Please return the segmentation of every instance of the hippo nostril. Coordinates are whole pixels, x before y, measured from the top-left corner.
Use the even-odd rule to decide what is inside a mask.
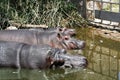
[[[65,68],[72,68],[72,66],[66,65],[65,64]]]
[[[70,64],[64,64],[64,66],[62,67],[67,68],[72,68],[74,67]]]

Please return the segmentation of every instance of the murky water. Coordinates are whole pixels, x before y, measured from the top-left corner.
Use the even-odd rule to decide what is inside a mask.
[[[115,41],[108,39],[103,38],[99,36],[95,36],[93,31],[91,33],[89,29],[83,29],[77,28],[79,29],[76,29],[78,34],[77,37],[78,38],[86,41],[86,48],[84,49],[82,54],[88,58],[89,64],[87,68],[85,69],[65,69],[45,70],[33,70],[23,69],[19,71],[17,69],[3,68],[0,69],[0,80],[120,80],[120,77],[117,75],[120,75],[120,42]]]

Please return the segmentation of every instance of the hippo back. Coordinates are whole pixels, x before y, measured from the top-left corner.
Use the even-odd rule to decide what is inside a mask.
[[[36,35],[38,33],[34,32],[30,32],[25,30],[1,30],[0,33],[0,40],[5,41],[12,41],[25,43],[30,44],[37,44]]]
[[[35,44],[39,45],[43,44],[47,44],[55,48],[59,48],[64,49],[62,48],[67,49],[83,49],[85,44],[85,43],[86,42],[75,39],[72,38],[68,35],[60,33],[54,32],[49,33],[43,32],[32,31],[26,30],[2,30],[4,31],[0,31],[0,40],[7,41],[19,42],[28,44],[37,45]]]

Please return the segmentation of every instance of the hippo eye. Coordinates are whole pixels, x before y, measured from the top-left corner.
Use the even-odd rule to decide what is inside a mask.
[[[69,38],[67,37],[65,37],[65,40],[69,40]]]
[[[62,31],[61,27],[59,30],[60,31]]]

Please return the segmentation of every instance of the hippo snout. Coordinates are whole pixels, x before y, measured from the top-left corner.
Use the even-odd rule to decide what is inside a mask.
[[[72,68],[81,68],[79,67],[83,68],[87,67],[88,63],[87,59],[84,57],[80,58],[77,58],[71,61],[71,64]]]
[[[84,49],[86,44],[85,41],[77,41],[77,45],[79,49]]]
[[[68,43],[69,45],[69,49],[84,49],[86,44],[85,41],[81,41],[79,40],[77,41],[70,42]]]
[[[79,61],[75,61],[71,63],[73,69],[74,68],[81,68],[79,67],[83,68],[87,67],[88,63],[87,59],[85,58],[82,59],[82,60],[78,62]]]
[[[83,68],[87,67],[88,63],[87,58],[81,55],[66,55],[66,57],[64,57],[65,61],[64,65],[61,67],[70,68]]]

